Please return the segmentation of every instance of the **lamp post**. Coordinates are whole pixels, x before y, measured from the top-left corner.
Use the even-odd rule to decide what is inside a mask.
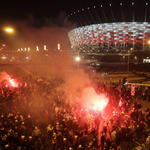
[[[129,59],[130,51],[134,50],[132,49],[134,48],[130,48],[128,52],[128,61],[127,74],[127,78],[128,80],[129,68],[129,62],[130,64]]]

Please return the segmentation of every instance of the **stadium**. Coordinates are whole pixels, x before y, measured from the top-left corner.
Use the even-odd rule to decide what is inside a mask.
[[[123,64],[127,64],[128,60],[128,56],[129,54],[131,59],[130,63],[138,64],[143,63],[149,63],[149,56],[150,46],[149,48],[150,40],[150,24],[147,18],[147,11],[148,3],[145,4],[145,10],[143,13],[145,19],[138,18],[138,13],[136,19],[134,11],[135,4],[133,2],[129,9],[132,12],[128,14],[133,17],[125,21],[124,11],[122,7],[123,3],[120,3],[120,7],[121,13],[120,13],[122,18],[121,21],[117,20],[117,15],[114,14],[113,9],[111,4],[108,6],[111,8],[107,8],[107,13],[109,10],[110,15],[109,15],[105,13],[102,4],[101,7],[101,14],[98,14],[98,11],[92,11],[97,8],[94,5],[93,9],[89,10],[89,6],[86,10],[82,8],[81,13],[78,9],[78,14],[75,16],[76,12],[72,13],[72,14],[67,16],[65,20],[67,19],[76,25],[68,34],[71,45],[72,50],[71,51],[74,58],[78,51],[82,61],[82,63],[85,63],[94,67],[96,66],[100,66],[100,63],[106,63],[111,62],[111,64],[116,63]],[[83,21],[84,17],[87,19]],[[144,22],[140,21],[144,19]],[[81,19],[81,22],[78,21]],[[111,17],[111,21],[109,21],[110,19]],[[99,16],[102,15],[104,16]]]

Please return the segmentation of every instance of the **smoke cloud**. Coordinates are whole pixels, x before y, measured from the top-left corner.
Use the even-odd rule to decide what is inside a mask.
[[[65,25],[62,24],[66,14],[63,12],[61,12],[57,19],[50,18],[44,17],[44,18],[40,20],[36,20],[32,14],[29,14],[27,19],[25,20],[17,21],[12,24],[15,28],[15,33],[9,37],[7,41],[6,48],[11,49],[25,48],[30,47],[31,51],[34,51],[34,53],[30,52],[28,54],[30,58],[31,56],[35,62],[35,60],[38,62],[36,67],[34,68],[38,68],[36,72],[43,72],[39,75],[45,76],[49,76],[52,75],[62,77],[64,81],[63,87],[62,87],[66,94],[68,99],[71,99],[71,102],[73,102],[75,97],[73,96],[78,95],[78,97],[80,97],[84,88],[90,85],[91,82],[89,76],[81,69],[74,69],[72,66],[72,57],[68,51],[66,50],[70,50],[70,43],[68,37],[68,33],[72,27],[72,23],[71,23],[67,21],[66,20]],[[36,48],[36,46],[39,46],[39,50],[42,51],[44,47],[42,46],[46,45],[48,50],[47,52],[48,56],[46,57],[45,58],[45,53],[41,53],[35,52]],[[34,70],[33,67],[29,66],[24,66],[23,69],[27,73],[32,75]],[[57,51],[57,46],[58,42],[60,44],[60,48],[63,52]],[[21,52],[23,53],[18,53],[18,55],[22,55],[24,57],[25,53]],[[83,94],[84,99],[86,99]]]

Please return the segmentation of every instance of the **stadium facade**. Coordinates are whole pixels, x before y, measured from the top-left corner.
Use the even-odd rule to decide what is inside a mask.
[[[97,64],[99,67],[102,63],[107,62],[119,64],[128,64],[128,58],[130,54],[130,63],[143,63],[145,59],[150,58],[150,23],[148,19],[148,3],[141,2],[139,8],[141,7],[140,11],[135,13],[135,7],[138,8],[138,4],[134,4],[132,1],[131,5],[123,5],[121,2],[120,5],[114,5],[116,7],[112,7],[113,5],[109,4],[104,11],[103,5],[97,6],[92,7],[94,8],[81,9],[76,12],[72,13],[65,18],[65,20],[70,21],[71,24],[75,26],[68,34],[71,46],[71,54],[75,57],[79,54],[81,59],[80,63],[84,63],[95,66]],[[129,11],[126,11],[127,10],[125,6],[127,6]],[[124,14],[125,11],[125,15]]]
[[[119,45],[119,48],[124,49],[125,49],[125,47],[129,45],[133,47],[133,48],[138,45],[142,45],[144,50],[145,46],[150,38],[150,24],[146,22],[140,23],[142,22],[121,22],[119,23],[109,23],[97,24],[89,25],[73,29],[68,34],[70,41],[72,47],[81,47],[86,44],[88,45],[95,44],[100,44],[102,50],[105,46],[108,50],[111,46],[112,47],[116,50]]]

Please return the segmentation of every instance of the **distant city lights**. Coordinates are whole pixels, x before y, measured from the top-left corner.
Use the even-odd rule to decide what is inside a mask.
[[[36,47],[36,51],[39,51],[39,47],[37,45]]]
[[[60,44],[58,44],[58,50],[60,50]]]
[[[2,59],[6,59],[6,56],[2,56]]]

